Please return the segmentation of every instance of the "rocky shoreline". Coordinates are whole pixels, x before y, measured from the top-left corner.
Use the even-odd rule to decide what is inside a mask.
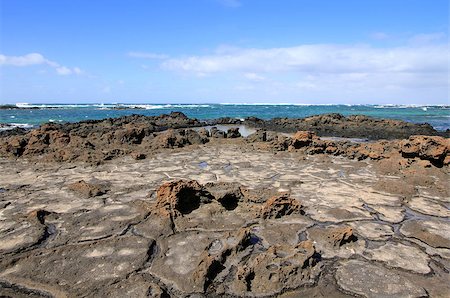
[[[29,131],[1,132],[0,142],[0,295],[8,297],[373,297],[448,297],[450,293],[448,283],[450,267],[450,194],[449,187],[450,140],[445,132],[437,132],[431,126],[357,116],[344,117],[336,114],[309,117],[304,119],[276,119],[265,121],[254,118],[242,120],[223,118],[204,123],[178,112],[154,117],[133,116],[68,124],[47,124]],[[254,132],[243,137],[238,128],[239,124],[254,128]],[[226,132],[210,126],[218,124],[227,126]],[[355,141],[347,137],[368,139]]]

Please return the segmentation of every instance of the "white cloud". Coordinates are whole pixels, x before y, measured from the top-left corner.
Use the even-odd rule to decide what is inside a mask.
[[[129,52],[127,55],[130,57],[136,58],[153,59],[167,59],[168,57],[168,56],[164,54],[160,54],[148,52]]]
[[[47,61],[41,54],[37,53],[32,53],[22,56],[10,56],[0,55],[0,65],[8,65],[21,67],[26,66],[44,64],[48,63],[48,59]]]
[[[21,56],[8,56],[0,54],[0,66],[6,65],[4,66],[24,67],[36,65],[46,65],[51,67],[55,69],[56,73],[59,75],[66,75],[75,74],[79,75],[82,74],[82,70],[78,67],[70,68],[66,66],[61,65],[58,63],[45,58],[42,54],[38,53],[31,53]]]
[[[304,99],[312,101],[317,100],[324,102],[396,102],[428,101],[437,102],[448,99],[449,82],[448,77],[449,66],[448,61],[449,46],[445,43],[435,42],[424,44],[414,44],[408,41],[403,46],[387,47],[378,47],[366,45],[311,44],[280,48],[249,48],[221,47],[212,54],[165,59],[159,66],[163,69],[194,78],[201,76],[220,78],[224,90],[231,90],[225,95],[231,98],[242,98],[258,100],[265,98],[272,100],[280,98],[286,101],[295,101]]]
[[[281,72],[314,73],[348,73],[367,72],[376,73],[385,72],[389,73],[396,72],[447,72],[448,45],[434,45],[414,47],[377,48],[369,46],[315,44],[317,45],[303,45],[294,47],[261,49],[245,49],[235,50],[231,53],[227,53],[204,56],[194,56],[178,59],[168,59],[162,63],[162,67],[168,70],[202,74],[234,71],[248,73]]]

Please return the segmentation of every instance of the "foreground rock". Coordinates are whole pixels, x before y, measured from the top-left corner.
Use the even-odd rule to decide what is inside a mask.
[[[355,260],[351,260],[342,264],[337,271],[336,276],[338,285],[348,292],[361,295],[368,298],[375,297],[390,297],[394,298],[399,297],[428,297],[426,291],[422,288],[396,272],[392,272],[381,266],[374,265],[370,263]]]
[[[125,297],[218,297],[355,297],[449,297],[450,258],[448,226],[449,211],[448,166],[430,162],[441,142],[424,140],[426,147],[417,147],[421,155],[407,156],[401,152],[401,142],[387,141],[364,144],[344,140],[322,139],[312,132],[302,131],[293,136],[261,131],[249,138],[211,138],[210,132],[178,128],[153,133],[137,144],[132,136],[119,146],[114,137],[108,145],[103,135],[96,140],[106,147],[93,147],[92,155],[116,145],[133,153],[131,157],[116,152],[113,160],[96,165],[87,164],[76,158],[70,163],[38,162],[39,150],[32,151],[41,146],[44,158],[54,155],[59,137],[39,138],[24,147],[30,154],[17,159],[0,158],[0,296],[21,297]],[[70,153],[75,153],[75,148],[62,146]],[[135,153],[143,154],[145,158],[134,158]],[[17,137],[7,137],[9,143]]]

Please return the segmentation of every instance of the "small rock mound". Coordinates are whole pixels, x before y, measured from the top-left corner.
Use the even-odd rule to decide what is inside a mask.
[[[309,146],[313,141],[313,139],[318,139],[318,138],[314,132],[308,131],[297,131],[291,140],[291,146],[296,149],[298,149],[302,147]]]
[[[161,185],[157,191],[157,196],[156,209],[161,214],[165,216],[170,216],[173,218],[187,214],[199,208],[201,204],[209,203],[212,199],[212,195],[205,190],[204,187],[194,180],[189,181],[179,180],[178,181],[168,182]]]
[[[336,247],[340,247],[345,244],[351,242],[357,241],[357,237],[354,235],[352,227],[344,226],[343,227],[339,227],[327,229],[326,231],[326,235],[325,235],[328,241],[332,246]]]
[[[108,190],[105,185],[100,184],[88,183],[83,180],[81,180],[76,182],[69,185],[68,186],[69,189],[80,195],[85,198],[87,198],[99,196],[105,194]]]
[[[261,210],[260,217],[265,219],[270,218],[279,218],[283,216],[288,215],[295,213],[303,213],[302,206],[298,201],[290,197],[289,194],[285,193],[286,194],[276,195],[272,197],[268,200],[266,202],[263,206]]]

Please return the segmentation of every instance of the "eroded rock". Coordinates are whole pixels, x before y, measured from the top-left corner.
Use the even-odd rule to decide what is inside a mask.
[[[265,219],[270,218],[280,218],[280,217],[296,213],[304,213],[301,205],[297,199],[291,198],[289,194],[286,193],[284,194],[274,196],[268,200],[266,202],[261,209],[260,216]]]
[[[157,200],[155,208],[161,214],[165,216],[170,216],[174,218],[187,214],[200,207],[201,204],[205,204],[211,202],[213,196],[205,190],[196,180],[187,181],[179,180],[178,181],[168,182],[160,186],[157,192]]]

